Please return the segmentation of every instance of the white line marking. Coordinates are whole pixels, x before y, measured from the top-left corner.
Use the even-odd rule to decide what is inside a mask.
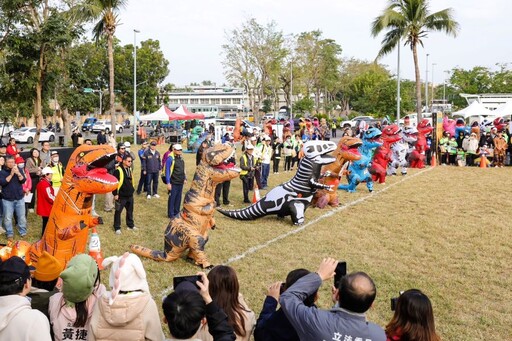
[[[300,232],[324,219],[329,217],[350,207],[354,206],[378,195],[401,183],[433,169],[431,166],[430,168],[426,168],[417,173],[406,177],[378,191],[372,193],[366,196],[337,207],[329,211],[313,220],[290,231],[258,245],[251,247],[244,252],[228,259],[223,265],[227,265],[242,259],[283,239]]]
[[[228,265],[244,258],[283,239],[292,235],[296,234],[317,223],[324,219],[329,217],[350,207],[354,206],[378,195],[401,183],[424,173],[433,169],[433,167],[426,168],[412,175],[409,175],[397,182],[387,186],[379,191],[375,191],[368,195],[330,210],[324,214],[305,224],[300,226],[295,229],[276,237],[261,244],[251,247],[244,252],[228,259],[223,265]],[[162,300],[173,290],[172,286],[163,289],[159,296]]]

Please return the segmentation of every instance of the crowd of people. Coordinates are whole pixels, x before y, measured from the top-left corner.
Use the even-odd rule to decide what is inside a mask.
[[[176,282],[175,290],[164,298],[161,308],[170,336],[167,340],[246,341],[253,336],[256,341],[328,340],[417,341],[438,341],[432,305],[427,295],[416,289],[407,290],[398,297],[393,317],[384,328],[367,320],[366,313],[374,304],[377,293],[376,285],[370,276],[363,272],[352,272],[341,277],[337,286],[332,285],[332,306],[325,310],[317,306],[320,286],[335,276],[337,261],[332,258],[324,258],[315,273],[301,268],[290,271],[285,280],[270,284],[258,318],[244,299],[235,269],[229,266],[218,265],[207,274],[201,272],[194,276],[188,276]],[[99,266],[91,256],[84,254],[75,255],[65,267],[47,252],[43,252],[35,268],[31,270],[24,260],[15,255],[0,264],[0,340],[54,340],[58,341],[71,340],[165,340],[159,317],[159,309],[150,292],[145,270],[139,257],[131,253],[106,258],[101,265],[109,271],[108,289],[101,283]]]

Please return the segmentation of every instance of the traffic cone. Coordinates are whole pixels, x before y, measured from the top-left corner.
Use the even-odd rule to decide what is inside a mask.
[[[252,202],[253,204],[257,202],[261,199],[259,189],[255,180],[254,185],[254,190],[253,198]]]
[[[437,156],[435,152],[433,152],[431,158],[431,167],[436,167],[437,165]]]
[[[99,236],[95,227],[93,227],[92,232],[89,243],[89,254],[96,262],[100,270],[104,270],[103,269],[102,263],[104,258],[103,257],[101,251],[101,245]]]
[[[485,155],[483,153],[480,158],[480,168],[487,168],[487,159]]]

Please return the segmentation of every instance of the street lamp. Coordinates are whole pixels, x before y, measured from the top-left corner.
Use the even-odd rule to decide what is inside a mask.
[[[450,71],[444,71],[446,74],[446,76],[444,80],[443,97],[443,105],[446,105],[446,82],[447,78],[449,75]]]
[[[434,91],[434,69],[437,64],[436,63],[432,63],[432,94],[431,109],[430,111],[432,112],[435,96]]]
[[[400,84],[400,39],[397,44],[397,116],[396,121],[398,125],[400,118],[401,93]]]
[[[133,111],[133,143],[136,144],[137,142],[136,138],[137,134],[137,130],[136,129],[137,125],[136,110],[137,102],[136,104],[137,88],[137,78],[136,74],[137,66],[137,60],[136,39],[136,34],[141,32],[135,29],[134,30],[134,53],[133,51],[134,57],[134,78],[133,82],[134,86]]]

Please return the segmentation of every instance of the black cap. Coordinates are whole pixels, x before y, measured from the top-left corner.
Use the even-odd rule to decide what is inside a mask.
[[[24,280],[30,278],[30,267],[26,264],[24,260],[17,256],[13,256],[0,264],[0,282],[5,283],[13,282],[14,281],[21,277]]]
[[[125,147],[124,143],[120,142],[122,143],[118,143],[117,148],[118,150],[122,148],[126,148]]]

